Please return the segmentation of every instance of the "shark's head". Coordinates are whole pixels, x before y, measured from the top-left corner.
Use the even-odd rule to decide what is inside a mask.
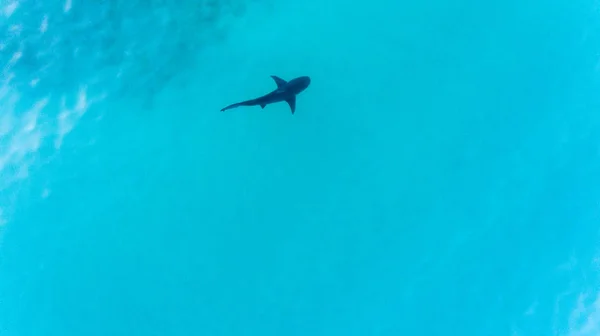
[[[303,91],[310,85],[311,81],[310,77],[306,76],[302,76],[294,79],[288,83],[289,85],[293,87],[296,94],[301,92]]]
[[[311,81],[311,80],[309,76],[301,76],[303,77],[299,77],[298,80],[303,88],[303,90],[307,88],[310,85]]]

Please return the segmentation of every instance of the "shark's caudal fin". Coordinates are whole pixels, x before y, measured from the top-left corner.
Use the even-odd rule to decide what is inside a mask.
[[[242,102],[233,104],[221,109],[221,111],[223,111],[239,107],[240,106],[251,106],[256,105],[254,100],[250,100]]]
[[[237,104],[233,104],[228,106],[221,109],[221,112],[234,108],[241,106],[241,104],[239,103],[235,103]]]
[[[284,80],[276,76],[272,75],[272,78],[275,82],[278,88],[287,84],[287,81]]]

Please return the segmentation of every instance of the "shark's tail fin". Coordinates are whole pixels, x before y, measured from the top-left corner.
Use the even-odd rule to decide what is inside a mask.
[[[221,112],[231,109],[241,106],[241,104],[239,103],[235,103],[237,104],[233,104],[223,108],[220,110]]]
[[[250,100],[242,102],[241,102],[230,105],[220,110],[223,111],[235,108],[241,106],[250,106],[257,105],[255,101],[256,100]],[[264,106],[262,105],[260,106],[264,108]]]

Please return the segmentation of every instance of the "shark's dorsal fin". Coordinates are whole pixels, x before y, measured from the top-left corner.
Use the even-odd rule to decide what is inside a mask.
[[[276,83],[276,84],[278,87],[278,88],[288,83],[284,80],[276,76],[273,75],[271,76]]]
[[[291,110],[291,113],[294,114],[296,106],[296,96],[292,96],[292,97],[286,100]]]

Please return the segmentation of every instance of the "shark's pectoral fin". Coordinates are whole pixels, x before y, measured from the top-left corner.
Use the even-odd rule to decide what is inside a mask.
[[[296,97],[294,96],[286,100],[291,110],[291,113],[294,114],[296,106]]]
[[[266,104],[260,104],[260,106],[263,110],[265,108]]]
[[[272,75],[271,77],[272,77],[278,87],[278,88],[286,84],[288,82],[276,76]]]

